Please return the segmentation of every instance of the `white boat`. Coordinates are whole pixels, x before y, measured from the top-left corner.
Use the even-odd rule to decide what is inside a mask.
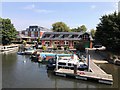
[[[29,55],[33,54],[36,50],[32,48],[29,48],[23,52],[28,55]]]
[[[62,59],[58,61],[58,66],[63,67],[69,68],[73,68],[74,66],[74,64],[76,64],[78,68],[79,64],[79,61],[78,60],[70,59]]]
[[[76,66],[77,64],[77,68],[80,69],[87,69],[87,64],[83,62],[78,60],[77,55],[76,56],[75,54],[73,59],[70,57],[62,57],[58,58],[58,67],[69,68],[73,69],[75,64]],[[47,64],[48,68],[50,67],[51,69],[51,67],[54,68],[55,68],[56,62],[56,60],[54,60],[54,57],[52,61],[50,58],[51,62],[49,64],[48,62],[48,66]],[[52,62],[53,60],[53,63]],[[54,66],[54,64],[55,64],[55,65]]]

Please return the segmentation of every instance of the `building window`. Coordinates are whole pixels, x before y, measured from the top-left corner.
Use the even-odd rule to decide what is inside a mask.
[[[56,45],[59,45],[59,41],[54,41],[55,46]]]
[[[88,40],[88,35],[83,35],[83,40]]]
[[[78,38],[82,38],[82,35],[79,35]]]
[[[29,31],[28,31],[28,36],[32,37],[31,36],[31,32]]]
[[[35,31],[34,34],[35,37],[38,37],[38,32]]]
[[[30,29],[30,31],[33,31],[33,29]]]
[[[78,43],[75,41],[72,43],[75,45]]]
[[[50,42],[49,41],[45,41],[45,45],[50,46]]]
[[[70,38],[74,38],[74,34],[73,36],[72,34]]]
[[[66,36],[62,35],[61,38],[64,38]]]
[[[57,44],[57,42],[53,42],[56,44]]]
[[[69,45],[69,41],[64,41],[64,45]]]

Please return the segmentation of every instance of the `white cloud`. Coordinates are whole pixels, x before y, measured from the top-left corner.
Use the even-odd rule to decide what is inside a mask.
[[[28,10],[30,10],[34,12],[41,13],[50,13],[55,11],[51,10],[41,9],[35,8],[37,7],[33,4],[31,5],[29,5],[23,8],[23,9]]]
[[[95,5],[91,5],[91,9],[95,9],[97,7]]]
[[[50,13],[55,11],[50,10],[40,9],[36,9],[33,11],[40,13]]]
[[[29,10],[31,10],[35,8],[35,5],[33,4],[31,5],[27,5],[29,6],[24,7],[24,9]]]

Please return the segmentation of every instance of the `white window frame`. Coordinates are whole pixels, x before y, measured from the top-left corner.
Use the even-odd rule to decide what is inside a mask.
[[[45,45],[48,44],[46,45],[50,46],[50,41],[45,41]]]
[[[64,41],[64,45],[69,45],[69,41]]]

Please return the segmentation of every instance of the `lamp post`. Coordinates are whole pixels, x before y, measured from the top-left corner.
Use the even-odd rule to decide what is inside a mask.
[[[90,53],[88,56],[88,71],[90,71]]]
[[[58,70],[58,55],[56,53],[55,57],[56,61],[56,70]]]

